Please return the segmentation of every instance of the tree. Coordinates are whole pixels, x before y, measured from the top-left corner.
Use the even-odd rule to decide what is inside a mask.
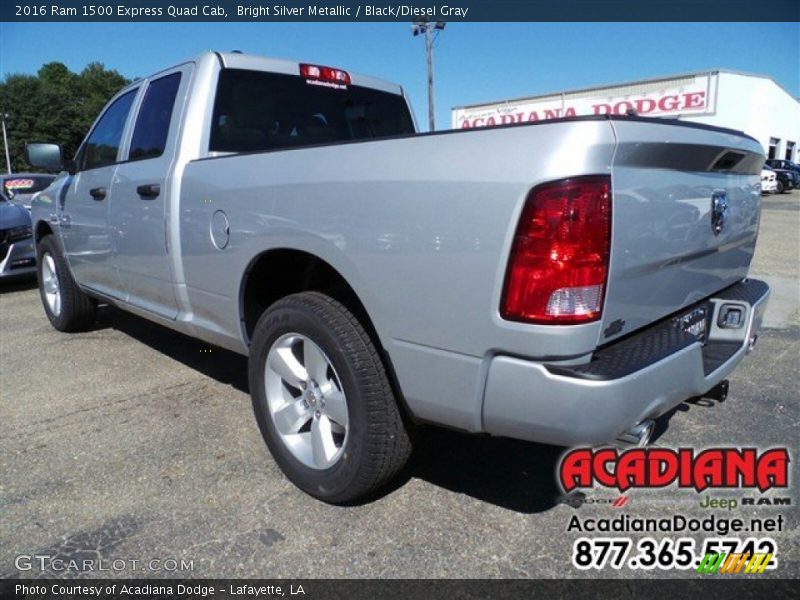
[[[60,61],[44,64],[35,75],[11,74],[0,84],[0,110],[7,114],[6,123],[12,168],[15,172],[30,170],[25,158],[25,143],[37,141],[55,142],[61,144],[67,157],[72,157],[103,106],[117,91],[130,82],[115,70],[107,70],[102,63],[92,63],[86,66],[81,73],[73,73]]]

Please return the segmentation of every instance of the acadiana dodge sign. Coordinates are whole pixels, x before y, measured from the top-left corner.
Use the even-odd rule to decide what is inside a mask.
[[[469,128],[536,121],[576,116],[613,114],[623,115],[633,111],[642,116],[675,116],[683,114],[712,114],[715,109],[716,75],[702,75],[685,78],[677,78],[602,88],[487,104],[456,108],[452,109],[452,128]]]

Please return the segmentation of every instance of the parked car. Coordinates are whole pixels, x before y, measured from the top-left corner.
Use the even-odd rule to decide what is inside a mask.
[[[34,248],[30,213],[23,205],[10,201],[6,195],[0,192],[0,279],[5,279],[32,275],[36,273]]]
[[[781,169],[794,171],[796,173],[800,176],[800,165],[794,162],[789,160],[775,159],[767,159],[766,164],[775,169]]]
[[[42,173],[16,173],[12,174],[0,175],[0,186],[7,197],[24,206],[30,210],[31,202],[33,195],[49,186],[55,180],[55,175]]]
[[[791,190],[797,187],[800,187],[800,176],[792,170],[780,169],[765,165],[765,168],[774,171],[776,178],[776,193],[783,193]]]
[[[678,121],[624,116],[596,116],[416,136],[412,114],[400,85],[334,68],[237,54],[208,53],[130,84],[109,102],[62,176],[32,203],[44,312],[56,330],[74,331],[91,325],[98,301],[111,303],[174,329],[249,356],[249,385],[257,423],[279,467],[302,490],[328,502],[349,502],[371,493],[398,473],[410,454],[413,423],[424,420],[468,431],[563,445],[604,443],[618,439],[647,444],[657,416],[720,385],[754,346],[770,290],[765,283],[747,277],[759,224],[758,177],[765,158],[758,142],[740,132]],[[55,145],[30,145],[29,162],[38,166],[58,163],[62,151]]]
[[[777,175],[774,170],[764,164],[761,171],[761,194],[777,193],[778,189],[778,184]]]

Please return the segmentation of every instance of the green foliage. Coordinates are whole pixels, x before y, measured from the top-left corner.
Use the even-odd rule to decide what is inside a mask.
[[[111,96],[130,82],[115,70],[107,70],[102,63],[90,63],[81,73],[73,73],[62,63],[52,62],[42,66],[36,76],[16,74],[8,75],[0,85],[0,109],[7,114],[6,124],[12,167],[15,172],[31,170],[25,159],[25,144],[29,142],[52,142],[62,144],[66,157],[72,157],[100,111]],[[2,167],[1,171],[5,171],[5,154],[0,154]]]

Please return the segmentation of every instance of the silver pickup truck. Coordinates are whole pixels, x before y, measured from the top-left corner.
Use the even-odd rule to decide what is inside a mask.
[[[131,84],[114,97],[100,115],[73,160],[64,161],[56,144],[31,144],[28,149],[30,163],[65,170],[35,201],[32,211],[42,301],[48,318],[58,331],[77,331],[92,324],[98,302],[112,304],[196,338],[249,356],[249,383],[256,419],[275,460],[295,485],[326,502],[343,503],[366,496],[395,475],[409,457],[414,422],[432,422],[463,430],[561,445],[601,444],[619,439],[646,444],[655,419],[686,399],[717,388],[754,345],[770,289],[763,282],[747,279],[759,226],[762,149],[756,141],[739,132],[666,120],[620,117],[576,118],[488,129],[419,134],[401,86],[334,68],[230,53],[208,53]]]

